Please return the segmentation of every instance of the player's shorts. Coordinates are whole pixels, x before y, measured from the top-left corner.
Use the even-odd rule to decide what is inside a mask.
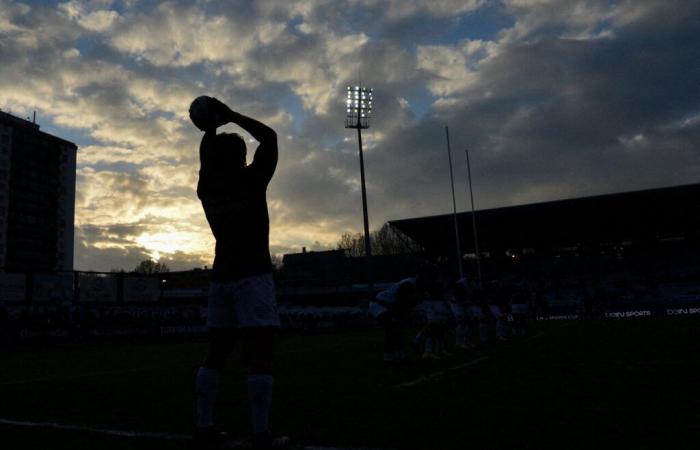
[[[424,306],[426,317],[427,323],[441,323],[446,321],[447,319],[448,312],[445,304],[441,301],[428,300],[424,302]]]
[[[482,306],[474,305],[469,308],[469,314],[471,319],[476,321],[480,321],[484,319],[485,319],[483,311],[481,307]]]
[[[513,315],[524,315],[528,313],[528,305],[526,304],[512,304],[511,306],[511,310]]]
[[[210,284],[207,315],[207,326],[211,328],[240,328],[263,327],[279,327],[280,323],[276,302],[275,286],[271,273],[223,282],[214,282]]]
[[[464,304],[462,304],[455,302],[450,302],[449,305],[452,313],[456,320],[461,322],[467,320],[467,311]]]
[[[495,305],[489,305],[489,310],[490,308],[491,313],[495,319],[499,319],[503,317],[503,314],[500,308],[501,307],[499,307]]]
[[[388,309],[383,305],[379,303],[375,302],[370,302],[369,307],[369,311],[372,316],[376,319],[377,318],[382,314],[388,311]]]

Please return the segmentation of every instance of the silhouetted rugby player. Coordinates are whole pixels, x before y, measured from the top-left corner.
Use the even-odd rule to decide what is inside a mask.
[[[217,99],[208,98],[209,120],[200,124],[190,112],[196,126],[205,131],[200,146],[200,169],[197,193],[216,241],[215,257],[209,295],[207,325],[210,329],[211,340],[208,354],[197,374],[197,427],[194,434],[195,448],[227,448],[231,438],[215,429],[212,414],[220,377],[228,357],[237,341],[242,341],[249,371],[248,387],[253,434],[252,444],[254,449],[285,448],[288,442],[286,438],[272,439],[268,429],[268,418],[272,395],[272,362],[274,335],[279,325],[269,248],[269,219],[266,200],[266,189],[275,171],[278,159],[277,137],[275,131],[260,122],[233,111]],[[251,134],[260,144],[250,165],[246,165],[246,143],[238,134],[216,133],[216,127],[232,121]]]
[[[266,200],[266,188],[275,171],[278,155],[276,135],[273,130],[259,122],[231,111],[231,122],[237,123],[260,142],[252,163],[246,167],[246,146],[244,140],[237,134],[206,132],[200,146],[201,169],[197,192],[216,241],[212,280],[217,281],[227,281],[271,272],[272,266],[269,251],[269,219]]]

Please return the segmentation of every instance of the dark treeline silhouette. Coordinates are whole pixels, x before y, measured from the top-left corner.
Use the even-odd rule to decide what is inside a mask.
[[[416,242],[388,223],[385,223],[379,230],[375,230],[370,233],[371,250],[373,255],[388,255],[411,254],[421,253],[423,250]],[[356,257],[365,256],[364,237],[362,233],[357,233],[345,232],[341,236],[337,244],[337,249],[345,251],[349,256]]]

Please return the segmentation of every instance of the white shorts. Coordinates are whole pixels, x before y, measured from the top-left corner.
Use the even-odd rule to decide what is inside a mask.
[[[370,313],[375,319],[388,310],[385,306],[379,303],[375,302],[370,302],[369,307],[369,311]]]
[[[207,318],[207,326],[211,328],[238,328],[261,327],[279,327],[280,323],[276,302],[275,288],[272,274],[265,274],[223,282],[211,282],[209,292]]]
[[[469,311],[470,317],[474,320],[480,320],[484,319],[484,316],[483,311],[481,307],[477,305],[476,305],[469,307]]]
[[[427,322],[432,323],[441,323],[447,321],[447,311],[443,302],[439,301],[429,300],[424,302],[425,313]]]
[[[467,319],[467,312],[464,304],[454,302],[450,302],[449,305],[452,313],[456,320],[463,321]]]

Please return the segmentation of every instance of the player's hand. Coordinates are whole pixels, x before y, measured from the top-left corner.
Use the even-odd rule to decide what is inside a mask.
[[[233,115],[233,111],[225,104],[216,98],[211,96],[209,102],[209,106],[211,109],[211,116],[214,123],[216,127],[221,126],[231,121],[231,116]]]

